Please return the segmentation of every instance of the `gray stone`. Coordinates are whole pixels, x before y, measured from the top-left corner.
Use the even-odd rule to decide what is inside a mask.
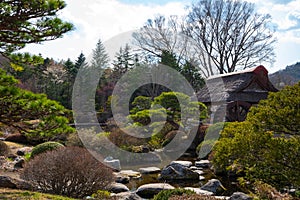
[[[234,193],[230,196],[229,200],[252,200],[253,198],[249,196],[244,193],[240,192],[236,192]]]
[[[114,183],[109,186],[109,191],[113,193],[118,193],[125,192],[129,191],[129,189],[126,185],[119,183]]]
[[[115,182],[124,184],[129,183],[130,179],[129,176],[118,174],[117,173]]]
[[[154,198],[152,197],[160,192],[160,191],[165,190],[175,189],[174,187],[169,184],[165,183],[154,183],[152,184],[146,184],[141,186],[136,190],[136,194],[143,198]]]
[[[155,174],[161,172],[161,169],[157,167],[148,167],[144,168],[140,168],[139,171],[141,174]]]
[[[121,170],[120,160],[116,159],[114,159],[110,156],[108,157],[106,157],[103,162],[107,165],[116,170],[119,171]]]
[[[215,194],[206,190],[203,190],[199,188],[189,187],[185,187],[184,189],[190,190],[196,192],[194,193],[204,195],[211,196]]]
[[[0,176],[0,187],[15,189],[29,190],[32,189],[32,186],[27,182],[23,180],[19,179],[12,178],[8,176]]]
[[[27,153],[30,153],[31,152],[33,148],[31,147],[21,147],[23,148],[19,148],[17,151],[17,155],[22,156],[23,156]]]
[[[23,168],[24,164],[25,164],[25,160],[22,158],[18,158],[13,162],[15,162],[14,167],[15,168]]]
[[[169,165],[164,168],[161,173],[159,178],[165,180],[199,180],[199,174],[180,164],[174,163],[171,165]]]
[[[121,192],[123,193],[113,194],[110,196],[117,197],[118,200],[141,200],[143,199],[136,194],[132,192]]]
[[[190,168],[192,166],[192,162],[190,161],[172,161],[170,164],[170,165],[175,164],[180,164],[188,168]]]
[[[0,187],[9,188],[16,189],[17,187],[16,183],[15,183],[14,179],[10,178],[12,177],[4,176],[0,176]]]
[[[201,161],[196,161],[195,164],[196,167],[207,168],[209,168],[211,165],[209,160],[199,160]]]
[[[206,183],[206,184],[201,187],[202,190],[206,190],[214,193],[215,195],[219,189],[221,189],[225,190],[224,186],[221,183],[218,179],[212,179],[210,180]]]

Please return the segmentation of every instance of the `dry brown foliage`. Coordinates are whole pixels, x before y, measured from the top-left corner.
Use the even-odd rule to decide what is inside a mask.
[[[63,195],[71,197],[80,198],[92,194],[100,189],[104,190],[113,180],[112,170],[107,167],[96,159],[85,149],[78,147],[68,147],[62,148],[41,154],[37,156],[26,165],[22,174],[21,177],[29,182],[37,189],[47,193]]]

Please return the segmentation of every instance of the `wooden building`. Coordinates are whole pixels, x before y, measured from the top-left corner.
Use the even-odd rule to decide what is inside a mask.
[[[258,66],[258,67],[246,69],[247,70],[236,72],[230,73],[214,76],[207,79],[205,87],[200,90],[197,94],[198,100],[208,105],[211,109],[213,122],[222,121],[244,121],[249,110],[251,106],[257,104],[261,100],[267,98],[269,92],[274,92],[278,91],[272,84],[269,80],[268,73],[264,66]]]

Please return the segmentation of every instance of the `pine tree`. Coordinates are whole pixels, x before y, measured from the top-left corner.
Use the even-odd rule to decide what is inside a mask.
[[[135,60],[135,54],[134,56],[131,52],[131,48],[127,43],[124,48],[121,47],[119,51],[116,55],[116,61],[115,59],[113,63],[114,67],[114,72],[119,75],[118,77],[119,79],[121,75],[125,73],[134,66]]]
[[[107,66],[109,62],[109,57],[101,40],[99,39],[95,49],[93,51],[92,63],[92,67],[96,68],[97,69],[103,69],[107,68]]]

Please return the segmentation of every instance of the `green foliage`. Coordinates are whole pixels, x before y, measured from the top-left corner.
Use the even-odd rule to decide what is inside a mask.
[[[270,94],[267,100],[261,101],[257,107],[251,108],[250,112],[245,122],[234,122],[225,127],[221,134],[221,138],[217,143],[214,149],[214,155],[213,162],[216,167],[223,170],[233,170],[240,174],[244,174],[246,179],[252,181],[260,180],[279,189],[283,187],[292,185],[298,187],[300,186],[300,162],[299,158],[300,154],[300,140],[299,125],[300,117],[299,100],[300,82],[292,87],[287,87],[279,92]]]
[[[4,188],[0,188],[0,199],[7,199],[30,200],[75,200],[77,199],[65,197],[57,195],[46,194],[42,193],[29,191],[12,189]]]
[[[300,82],[294,86],[288,86],[283,89],[279,92],[275,93],[270,93],[267,100],[262,100],[257,107],[252,107],[250,112],[247,117],[247,120],[257,125],[261,130],[266,131],[270,130],[275,132],[273,134],[281,134],[300,135],[300,103],[299,105],[300,99]]]
[[[30,158],[33,158],[38,155],[42,153],[46,153],[44,152],[55,150],[55,149],[64,147],[65,146],[60,143],[56,142],[47,142],[40,144],[36,146],[33,148],[31,153]]]
[[[223,129],[228,123],[220,122],[209,126],[206,130],[205,133],[205,137],[204,141],[199,144],[196,149],[196,151],[199,157],[202,158],[202,156],[204,156],[208,155],[211,151],[213,147],[219,138],[220,136],[220,134]]]
[[[10,54],[9,57],[12,61],[11,66],[12,66],[14,70],[18,71],[22,71],[23,69],[22,65],[27,64],[27,65],[31,65],[35,66],[40,65],[44,63],[44,60],[42,56],[40,55],[32,55],[29,53],[17,53],[13,54]]]
[[[1,29],[0,34],[0,53],[10,53],[25,47],[25,44],[32,43],[36,43],[44,41],[52,40],[56,39],[60,37],[65,33],[73,29],[73,25],[69,23],[63,21],[57,17],[57,13],[61,10],[66,6],[65,2],[61,0],[41,0],[37,1],[19,0],[15,0],[11,1],[1,1],[0,6],[1,12],[1,16],[0,27],[5,27],[5,29]]]
[[[136,114],[137,112],[150,109],[151,107],[152,102],[150,97],[143,96],[139,96],[137,97],[136,97],[132,103],[133,108],[130,111],[131,114]]]
[[[96,199],[106,199],[110,197],[110,192],[102,190],[98,190],[96,193],[92,194],[92,197]]]
[[[17,80],[13,77],[8,75],[2,70],[0,70],[0,104],[1,108],[0,115],[0,122],[5,125],[12,127],[18,130],[33,142],[46,141],[54,138],[58,135],[70,134],[75,130],[68,125],[69,121],[66,117],[69,113],[69,111],[55,101],[50,100],[43,94],[37,94],[21,89],[16,86]]]
[[[180,188],[175,188],[177,189],[169,190],[163,190],[156,195],[154,196],[153,200],[168,200],[171,196],[176,195],[180,195],[180,196],[184,194],[191,195],[196,193],[193,191]]]

